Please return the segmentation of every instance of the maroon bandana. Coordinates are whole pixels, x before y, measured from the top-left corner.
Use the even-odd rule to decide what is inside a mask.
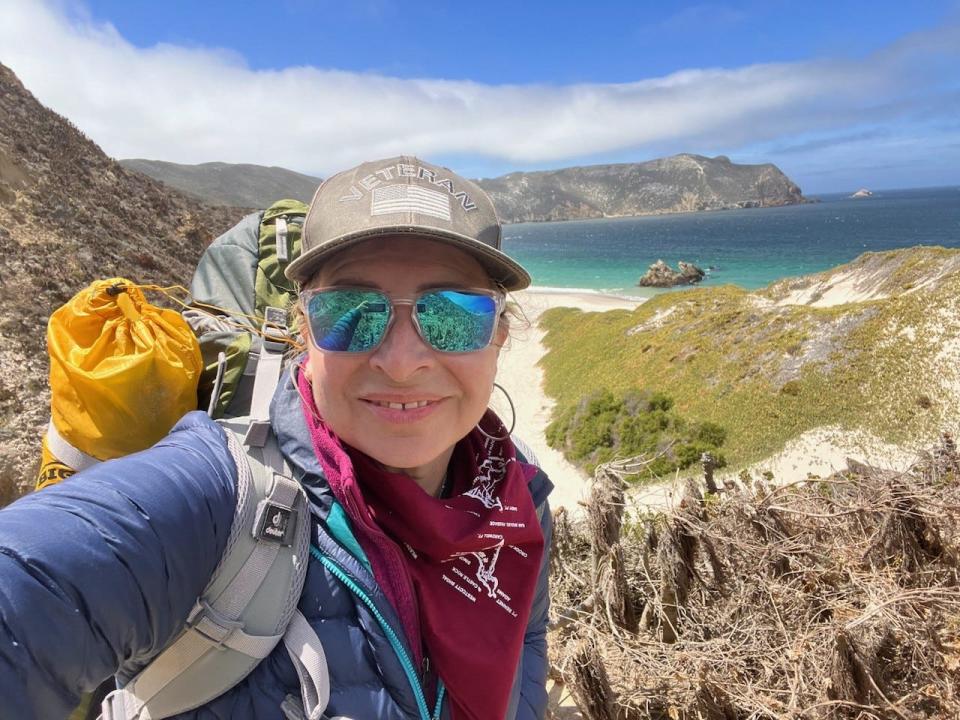
[[[424,644],[432,667],[445,683],[454,720],[487,720],[504,717],[520,655],[544,548],[543,536],[527,484],[537,469],[517,460],[512,441],[491,441],[475,429],[456,445],[447,472],[453,483],[453,496],[442,500],[429,496],[409,476],[385,471],[371,458],[347,446],[317,417],[310,388],[301,372],[300,389],[315,451],[333,492],[350,517],[358,540],[371,561],[375,578],[399,614],[419,665]],[[491,436],[502,437],[507,433],[492,411],[480,421]]]

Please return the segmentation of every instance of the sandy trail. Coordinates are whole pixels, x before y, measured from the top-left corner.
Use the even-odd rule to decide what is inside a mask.
[[[602,311],[614,309],[633,309],[643,301],[596,294],[543,292],[535,289],[514,294],[532,324],[529,329],[512,338],[509,345],[501,354],[497,381],[507,390],[513,401],[517,413],[516,433],[535,453],[539,462],[556,486],[550,498],[552,508],[563,506],[571,512],[579,508],[578,501],[584,497],[588,477],[566,460],[560,452],[548,446],[545,437],[546,428],[550,421],[554,402],[545,393],[543,387],[543,372],[538,364],[545,351],[542,344],[543,332],[537,325],[540,316],[545,310],[555,307],[574,307],[586,311]],[[509,423],[510,409],[496,390],[492,401],[494,409]]]

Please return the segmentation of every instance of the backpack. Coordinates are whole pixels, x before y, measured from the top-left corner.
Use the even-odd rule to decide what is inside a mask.
[[[191,284],[192,306],[181,313],[199,341],[199,351],[185,346],[181,356],[203,361],[189,365],[197,403],[223,426],[237,470],[237,501],[227,546],[209,582],[178,635],[142,669],[131,677],[117,677],[118,688],[107,694],[101,705],[103,720],[157,720],[197,708],[234,686],[283,641],[301,681],[300,698],[287,697],[282,708],[287,717],[317,719],[323,714],[330,695],[325,655],[316,634],[296,608],[306,575],[310,521],[305,495],[287,468],[269,426],[269,404],[279,380],[284,353],[289,347],[286,310],[296,298],[296,288],[283,275],[284,266],[300,253],[300,234],[307,205],[293,200],[281,200],[262,212],[246,217],[210,245],[199,262]],[[117,278],[99,297],[116,300],[115,321],[108,327],[118,338],[125,336],[116,323],[141,321],[130,314],[128,296],[143,298],[137,286]],[[110,362],[134,366],[134,351],[116,350]],[[106,454],[86,455],[79,450],[65,458],[90,463],[107,458]],[[107,332],[108,323],[86,327],[86,335]],[[119,445],[114,457],[136,450]],[[68,454],[70,443],[60,443],[56,449]],[[109,346],[114,336],[93,338]],[[143,302],[150,312],[169,313]],[[49,437],[57,438],[51,421]]]
[[[254,377],[262,356],[287,349],[279,346],[287,336],[287,309],[296,301],[296,287],[282,273],[287,264],[299,256],[302,227],[308,206],[296,200],[280,200],[262,212],[247,216],[208,246],[196,269],[189,288],[194,307],[182,313],[199,339],[204,368],[198,386],[198,405],[214,418],[243,416],[252,413]]]

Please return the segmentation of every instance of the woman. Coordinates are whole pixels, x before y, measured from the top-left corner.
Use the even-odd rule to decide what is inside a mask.
[[[530,284],[526,271],[500,251],[500,227],[490,200],[477,186],[444,169],[411,157],[370,162],[330,178],[318,190],[305,221],[302,252],[286,272],[302,288],[299,309],[307,351],[278,388],[271,407],[271,428],[296,478],[306,490],[311,516],[311,557],[299,608],[324,644],[332,686],[326,717],[367,718],[540,718],[545,714],[548,512],[549,480],[518,453],[505,427],[488,408],[500,351],[510,331],[504,293]],[[198,412],[186,416],[163,442],[143,453],[98,466],[59,486],[22,500],[0,513],[0,695],[3,718],[65,717],[81,692],[118,670],[127,676],[150,660],[180,629],[223,552],[233,511],[235,472],[222,429]],[[182,718],[295,718],[298,678],[284,650],[278,647],[237,686]]]

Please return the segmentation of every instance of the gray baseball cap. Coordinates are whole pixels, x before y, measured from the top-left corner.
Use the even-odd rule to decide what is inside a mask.
[[[493,280],[508,290],[518,290],[529,286],[532,279],[524,268],[501,251],[501,226],[491,200],[480,187],[449,170],[412,157],[399,157],[369,162],[330,177],[317,189],[305,219],[300,256],[287,266],[285,273],[289,279],[302,284],[315,274],[329,256],[356,243],[378,236],[397,235],[414,235],[451,244],[475,256]]]

